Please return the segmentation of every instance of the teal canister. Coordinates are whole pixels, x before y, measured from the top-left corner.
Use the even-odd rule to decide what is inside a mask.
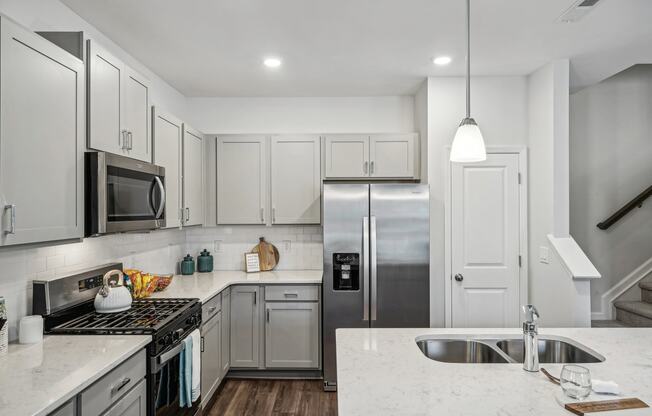
[[[195,263],[193,257],[189,254],[184,257],[184,258],[181,262],[181,274],[184,275],[192,275],[195,271]]]
[[[213,271],[213,257],[205,248],[197,258],[197,268],[198,272],[204,273]]]

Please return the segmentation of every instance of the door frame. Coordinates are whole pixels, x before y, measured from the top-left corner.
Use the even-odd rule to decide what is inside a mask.
[[[486,146],[487,154],[516,154],[519,158],[519,172],[520,176],[519,199],[519,240],[521,263],[519,270],[519,305],[528,304],[528,282],[529,278],[528,267],[528,163],[527,146]],[[451,212],[452,190],[452,164],[450,160],[450,145],[445,152],[446,159],[445,180],[445,270],[445,327],[452,327],[452,240],[452,217]]]

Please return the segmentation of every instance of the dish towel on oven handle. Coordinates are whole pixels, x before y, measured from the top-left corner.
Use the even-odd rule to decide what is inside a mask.
[[[200,396],[201,364],[201,337],[199,329],[196,329],[182,341],[184,346],[180,356],[179,387],[180,389],[179,396],[180,407],[192,407],[192,403],[196,401]]]

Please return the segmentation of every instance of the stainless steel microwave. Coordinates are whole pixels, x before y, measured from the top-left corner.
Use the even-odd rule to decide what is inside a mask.
[[[85,160],[85,235],[90,236],[121,232],[144,231],[165,227],[165,168],[125,157],[102,152],[86,152]]]

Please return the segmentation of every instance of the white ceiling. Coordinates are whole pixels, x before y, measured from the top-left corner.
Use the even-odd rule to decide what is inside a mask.
[[[412,94],[426,76],[450,76],[464,74],[464,0],[94,0],[61,0],[68,6],[185,95],[190,96],[355,96]],[[602,0],[596,8],[579,22],[571,24],[555,23],[556,19],[574,0],[473,0],[472,5],[472,71],[474,75],[526,75],[554,58],[567,58],[581,62],[572,73],[581,85],[595,81],[636,62],[612,62],[611,53],[618,59],[637,60],[639,49],[652,49],[652,0]],[[264,69],[260,61],[269,54],[283,57],[283,67],[277,70]],[[431,59],[437,55],[451,55],[453,63],[444,68],[434,66]],[[616,51],[636,45],[625,58]],[[596,68],[607,65],[615,69]]]

